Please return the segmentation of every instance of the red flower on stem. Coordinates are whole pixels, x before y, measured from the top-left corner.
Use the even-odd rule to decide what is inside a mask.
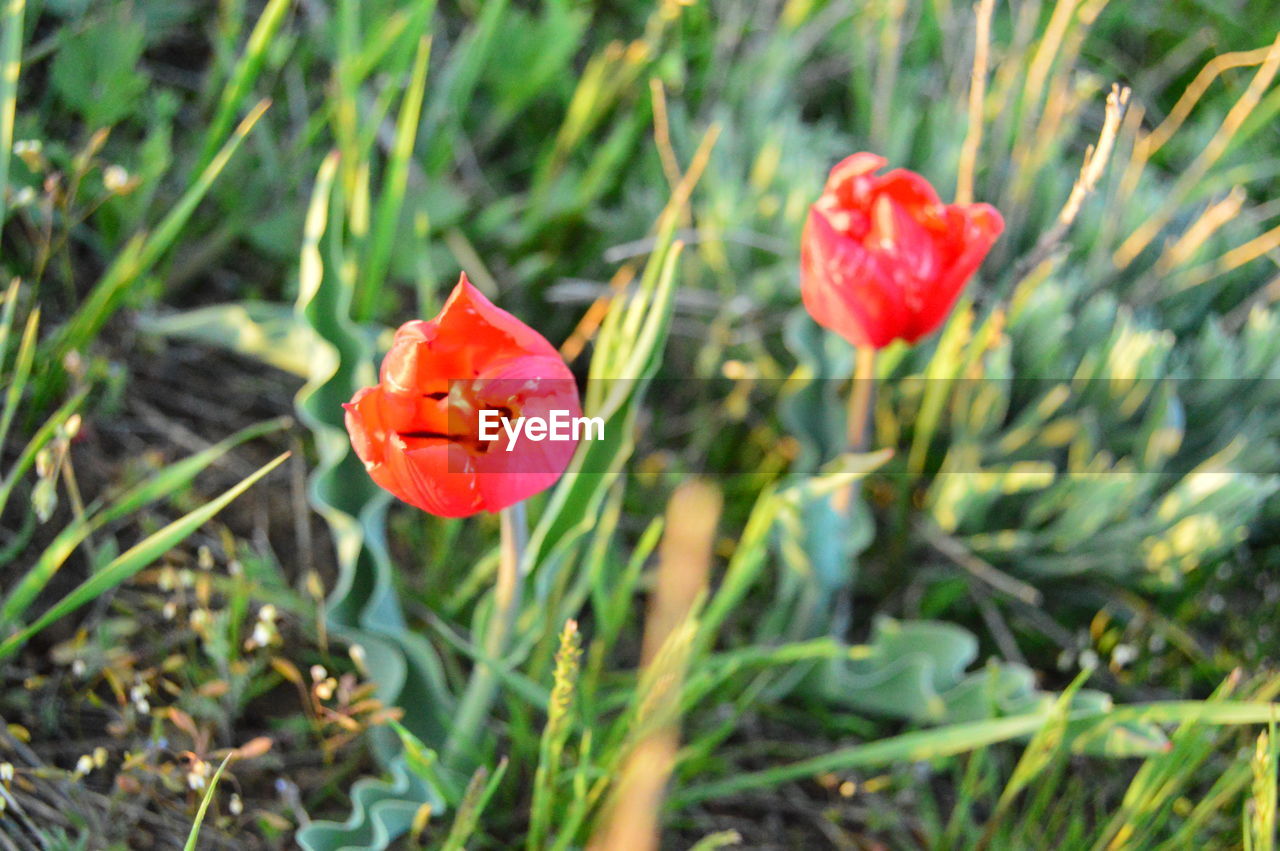
[[[877,176],[887,161],[878,155],[857,152],[832,169],[821,197],[812,205],[802,237],[801,288],[804,304],[815,320],[857,346],[881,349],[897,338],[912,344],[938,328],[1005,226],[1000,213],[988,204],[943,204],[932,186],[919,174],[899,168]]]
[[[463,275],[438,315],[430,320],[413,320],[401,325],[381,366],[379,384],[359,390],[345,407],[345,423],[355,451],[376,483],[407,503],[437,516],[464,517],[483,511],[497,512],[548,488],[560,477],[573,455],[577,440],[537,438],[522,429],[513,436],[495,422],[482,430],[481,411],[497,412],[486,418],[515,424],[521,418],[580,417],[581,410],[574,378],[555,348],[540,334],[488,300]]]

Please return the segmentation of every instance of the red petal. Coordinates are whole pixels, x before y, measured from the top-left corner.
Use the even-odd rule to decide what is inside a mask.
[[[917,173],[903,169],[893,169],[877,181],[876,191],[878,195],[887,195],[900,205],[908,210],[910,215],[921,224],[939,230],[943,225],[944,207],[933,186],[922,176]]]
[[[901,288],[893,283],[880,258],[857,241],[838,233],[821,211],[811,210],[802,241],[802,297],[807,309],[818,323],[834,331],[856,346],[883,347],[898,336],[907,318],[904,311]]]
[[[446,517],[467,517],[485,509],[483,497],[479,489],[473,458],[466,450],[454,444],[441,442],[436,444],[408,451],[402,455],[403,476],[413,482],[411,498],[401,497],[417,507],[434,515]]]
[[[344,404],[344,423],[357,456],[367,465],[381,462],[385,451],[385,444],[388,432],[381,407],[382,393],[381,387],[366,387],[357,391],[350,403]]]
[[[1003,229],[1003,219],[993,207],[985,204],[951,205],[947,208],[948,241],[954,245],[958,253],[933,284],[928,297],[912,318],[904,338],[909,343],[913,343],[936,329],[944,320],[966,285],[983,261]]]
[[[826,186],[829,191],[833,191],[846,184],[850,180],[874,173],[887,164],[888,160],[879,155],[867,152],[859,152],[847,157],[830,170]]]
[[[815,320],[857,345],[882,347],[898,337],[913,342],[938,327],[1004,227],[998,212],[987,205],[943,205],[932,185],[923,176],[905,169],[895,169],[879,177],[875,173],[887,163],[883,157],[864,152],[851,155],[831,170],[823,195],[811,208],[802,239],[801,264],[802,298]]]
[[[575,449],[574,441],[536,443],[522,438],[511,452],[499,457],[478,438],[476,409],[488,404],[483,397],[504,381],[509,399],[491,405],[543,416],[553,408],[581,415],[573,376],[554,348],[540,334],[486,299],[463,275],[437,317],[427,321],[415,320],[401,325],[381,366],[379,387],[362,389],[347,407],[347,423],[354,447],[375,482],[409,504],[441,516],[460,517],[486,510],[496,511],[550,486],[562,474]]]
[[[486,510],[497,511],[546,489],[555,483],[569,464],[577,447],[576,440],[531,440],[522,429],[513,443],[503,428],[498,440],[489,445],[489,451],[475,458],[479,484]],[[539,418],[550,422],[555,411],[569,421],[582,415],[575,380],[559,356],[553,357],[531,357],[509,362],[503,370],[482,383],[476,395],[488,407],[507,407],[518,416]]]
[[[944,268],[934,232],[922,225],[912,214],[910,209],[898,203],[888,195],[877,195],[871,219],[871,228],[864,240],[868,250],[880,257],[882,267],[889,270],[889,276],[902,294],[901,301],[908,313],[918,309],[932,288],[934,280]]]

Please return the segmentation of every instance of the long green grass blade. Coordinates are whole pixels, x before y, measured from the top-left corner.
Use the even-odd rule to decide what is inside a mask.
[[[229,140],[203,170],[161,222],[152,234],[135,236],[112,264],[56,339],[53,355],[57,361],[67,352],[84,348],[114,313],[125,293],[142,279],[156,262],[173,244],[194,211],[248,134],[270,105],[269,99],[258,103],[241,122]]]
[[[726,779],[696,786],[672,796],[671,806],[676,809],[703,801],[754,789],[766,788],[827,772],[837,772],[901,762],[915,762],[951,756],[1035,733],[1053,717],[1049,710],[975,722],[969,722],[912,732],[859,745],[839,749],[821,756],[762,771],[742,773]],[[1202,701],[1163,701],[1118,707],[1106,712],[1087,711],[1071,713],[1068,719],[1068,735],[1074,737],[1094,736],[1128,722],[1177,723],[1193,718],[1208,725],[1239,725],[1268,723],[1280,707],[1274,703],[1240,701],[1208,704]]]
[[[1221,743],[1219,731],[1198,724],[1194,718],[1182,723],[1170,737],[1170,747],[1167,752],[1148,758],[1132,779],[1121,803],[1107,824],[1102,827],[1093,846],[1094,851],[1104,851],[1118,835],[1134,835],[1139,829],[1149,830],[1160,825],[1156,821],[1167,800],[1177,794],[1193,777],[1201,766]],[[1229,676],[1206,701],[1219,702],[1230,698],[1238,684],[1238,677]],[[1270,699],[1276,690],[1269,683],[1269,687],[1251,695],[1251,699]]]
[[[397,120],[394,142],[374,215],[367,260],[364,266],[353,312],[355,320],[362,321],[371,318],[386,275],[407,189],[409,166],[417,138],[425,89],[431,42],[425,35],[419,43],[408,87],[405,92]]]
[[[4,447],[7,437],[32,369],[36,345],[36,336],[39,324],[40,312],[38,308],[29,315],[18,349],[12,374],[7,377],[8,385],[5,394],[4,408],[0,418],[0,451]]]
[[[54,436],[56,432],[79,407],[88,393],[87,389],[80,391],[66,402],[41,426],[30,440],[13,466],[9,469],[0,485],[0,514],[1,516],[17,482],[34,461],[36,455]]]
[[[196,851],[199,833],[208,808],[215,794],[216,789],[222,774],[234,754],[227,754],[210,780],[195,817],[186,842],[184,846],[184,851]]]
[[[529,566],[542,563],[558,551],[562,552],[591,530],[608,486],[609,476],[576,474],[583,469],[595,471],[619,471],[633,449],[631,431],[648,382],[660,364],[673,309],[677,267],[681,246],[668,242],[649,259],[653,269],[650,283],[635,298],[644,303],[644,324],[639,333],[629,338],[629,344],[619,343],[612,345],[629,363],[619,367],[633,371],[612,373],[592,363],[592,377],[611,379],[595,383],[613,388],[608,398],[593,396],[588,383],[587,407],[591,415],[605,417],[608,440],[583,444],[532,532],[525,557]],[[618,333],[618,325],[609,326],[607,318],[601,333],[601,348]]]
[[[1160,851],[1179,851],[1194,846],[1196,837],[1211,821],[1219,819],[1232,802],[1239,800],[1242,791],[1247,785],[1251,777],[1251,764],[1241,760],[1230,764],[1207,791],[1200,794],[1194,808],[1183,819],[1181,824],[1168,840],[1154,847]]]
[[[334,22],[337,58],[334,72],[334,92],[333,131],[337,146],[341,154],[341,184],[344,196],[352,207],[360,207],[356,200],[361,194],[357,186],[359,168],[362,158],[359,143],[359,97],[360,71],[356,64],[359,41],[359,5],[352,0],[338,0]],[[363,240],[366,233],[361,221],[363,217],[357,210],[350,211],[352,237]]]
[[[3,305],[0,309],[0,374],[2,374],[7,351],[8,340],[13,326],[20,288],[20,279],[15,277],[11,282],[3,297]]]
[[[1048,713],[1047,721],[1031,738],[1000,795],[979,843],[982,848],[988,848],[1002,822],[1006,818],[1018,796],[1056,759],[1067,743],[1066,733],[1069,710],[1073,699],[1089,676],[1089,670],[1080,673],[1054,701]]]
[[[226,136],[260,74],[268,51],[291,5],[292,0],[270,0],[261,14],[246,44],[244,52],[223,91],[214,117],[205,134],[205,144],[193,172],[201,172],[207,167],[222,145]]]
[[[457,805],[460,801],[464,791],[457,787],[451,776],[441,770],[438,754],[413,733],[396,720],[392,719],[388,722],[399,738],[404,749],[404,760],[407,767],[425,783],[436,790],[449,805]]]
[[[0,20],[0,29],[3,33],[0,37],[0,227],[5,222],[7,212],[8,178],[13,142],[17,87],[21,66],[22,39],[24,24],[25,0],[6,0]]]
[[[490,778],[488,768],[481,766],[473,775],[456,813],[455,819],[450,831],[441,847],[441,851],[462,851],[478,826],[480,817],[500,784],[509,764],[505,756]]]
[[[473,24],[459,41],[450,55],[448,65],[440,76],[441,85],[430,100],[425,123],[431,135],[427,159],[429,166],[435,167],[452,158],[461,130],[461,116],[467,113],[480,76],[494,49],[499,26],[509,7],[509,0],[492,0],[482,6]]]
[[[282,418],[250,426],[196,454],[168,466],[124,494],[101,512],[75,521],[62,530],[0,604],[0,629],[17,621],[81,542],[99,528],[129,514],[146,505],[168,496],[189,483],[202,471],[237,445],[286,426],[291,420]]]
[[[90,602],[106,591],[126,581],[183,540],[241,494],[288,458],[290,453],[284,453],[268,463],[214,500],[171,523],[134,546],[108,564],[56,603],[29,626],[19,631],[0,644],[0,660],[8,658],[32,637],[53,622]]]

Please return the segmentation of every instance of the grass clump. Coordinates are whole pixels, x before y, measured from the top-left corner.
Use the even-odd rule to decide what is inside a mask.
[[[0,374],[4,375],[0,433],[0,837],[13,847],[640,847],[1169,847],[1272,847],[1275,821],[1275,523],[1280,471],[1274,264],[1278,45],[1265,12],[1247,4],[1231,12],[1136,3],[616,3],[225,2],[212,17],[188,2],[47,2],[4,5],[0,88]],[[371,382],[391,325],[432,313],[462,268],[483,292],[560,344],[610,439],[585,446],[557,488],[531,501],[524,595],[500,660],[480,640],[496,609],[497,522],[430,519],[386,498],[350,452],[339,404]],[[891,346],[877,360],[873,453],[845,454],[841,416],[854,353],[803,314],[796,284],[800,228],[830,165],[855,150],[875,150],[955,197],[996,204],[1008,229],[942,332],[919,347]],[[483,671],[496,702],[473,743],[449,746],[470,671]]]

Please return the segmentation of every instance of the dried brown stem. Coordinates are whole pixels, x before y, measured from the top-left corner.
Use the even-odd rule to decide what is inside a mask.
[[[1076,218],[1086,197],[1092,192],[1104,171],[1113,150],[1115,141],[1130,95],[1130,88],[1114,84],[1106,102],[1106,113],[1098,141],[1086,151],[1083,164],[1071,191],[1053,226],[1043,234],[1032,251],[1018,265],[1015,279],[1020,280],[1046,260],[1061,242]]]
[[[968,130],[960,152],[955,202],[961,204],[971,203],[973,198],[973,187],[977,156],[983,136],[984,107],[989,59],[991,21],[994,7],[994,0],[981,0],[975,5],[976,27],[975,48],[968,104]]]

